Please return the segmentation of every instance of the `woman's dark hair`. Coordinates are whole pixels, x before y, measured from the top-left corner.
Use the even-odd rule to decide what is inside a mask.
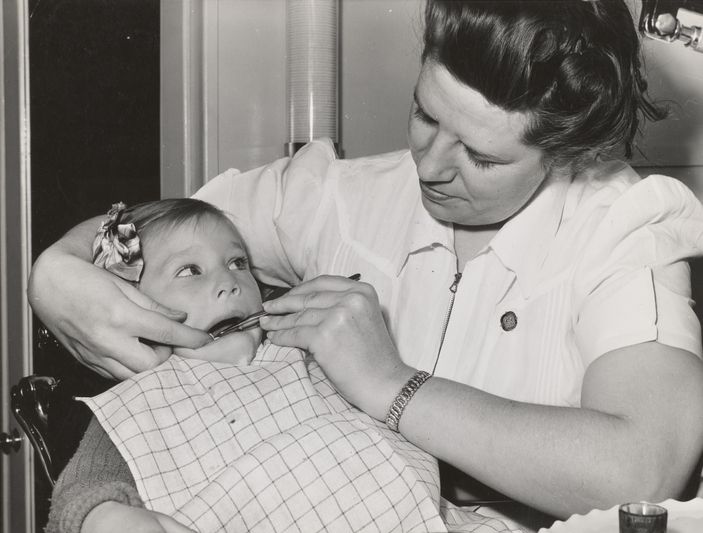
[[[532,118],[523,136],[523,143],[543,149],[548,162],[578,163],[593,155],[624,147],[626,158],[631,156],[634,137],[638,130],[641,115],[654,121],[663,118],[667,113],[654,105],[646,95],[647,85],[641,71],[639,38],[630,12],[623,0],[509,0],[473,1],[428,0],[425,17],[423,61],[431,60],[443,65],[460,82],[480,92],[490,103],[508,111],[525,112]]]
[[[154,232],[166,231],[176,226],[189,221],[197,222],[206,216],[213,216],[231,223],[224,213],[213,205],[198,199],[188,198],[175,198],[146,202],[127,207],[121,215],[120,223],[132,223],[141,239],[148,238]]]

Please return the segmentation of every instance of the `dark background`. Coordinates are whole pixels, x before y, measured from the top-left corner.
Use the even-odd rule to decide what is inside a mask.
[[[75,224],[89,217],[106,212],[112,203],[122,201],[129,204],[158,198],[160,165],[159,84],[159,0],[29,0],[31,154],[32,246],[34,258]],[[50,406],[50,415],[57,412],[61,424],[50,424],[50,432],[55,448],[52,452],[59,469],[72,453],[88,419],[86,407],[72,400],[72,395],[92,395],[111,385],[81,366],[49,337],[41,333],[41,325],[35,317],[34,354],[34,374],[56,376],[59,380],[59,393]],[[36,470],[37,531],[44,530],[51,487],[42,472]]]

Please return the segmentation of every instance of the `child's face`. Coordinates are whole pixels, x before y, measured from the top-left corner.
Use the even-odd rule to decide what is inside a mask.
[[[243,317],[261,310],[262,304],[259,288],[250,271],[246,251],[241,238],[232,224],[215,216],[205,215],[198,220],[175,226],[167,231],[156,231],[146,239],[143,246],[144,270],[139,285],[140,290],[161,304],[187,313],[185,324],[206,331],[222,320],[234,317]],[[239,333],[230,334],[196,351],[182,354],[205,359],[229,362],[249,362],[261,340],[262,331],[258,328]]]

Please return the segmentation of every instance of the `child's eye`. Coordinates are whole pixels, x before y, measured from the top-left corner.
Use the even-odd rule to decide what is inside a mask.
[[[249,261],[247,257],[238,257],[230,260],[228,265],[230,270],[243,270],[247,269],[249,265]]]
[[[176,277],[187,277],[199,275],[201,274],[201,270],[198,266],[194,265],[187,265],[180,268],[176,273]]]

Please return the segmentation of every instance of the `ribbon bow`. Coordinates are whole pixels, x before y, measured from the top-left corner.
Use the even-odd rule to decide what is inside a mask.
[[[113,204],[108,214],[108,218],[103,220],[93,242],[93,264],[107,270],[128,281],[139,281],[143,268],[143,262],[139,237],[133,223],[121,224],[120,220],[126,207],[124,203]]]

